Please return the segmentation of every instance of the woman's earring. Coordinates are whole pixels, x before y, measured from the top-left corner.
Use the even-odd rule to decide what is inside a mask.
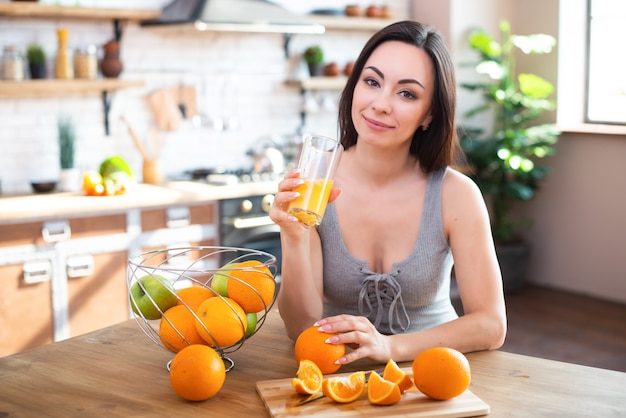
[[[429,126],[430,125],[422,125],[421,127],[424,132],[428,130]]]

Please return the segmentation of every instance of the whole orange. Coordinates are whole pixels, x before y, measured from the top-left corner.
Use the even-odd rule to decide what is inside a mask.
[[[220,297],[210,298],[201,303],[196,313],[200,320],[195,322],[196,328],[201,337],[208,343],[213,346],[218,346],[222,348],[232,345],[240,341],[244,337],[247,326],[247,319],[246,314],[238,303],[229,298]]]
[[[159,332],[160,340],[166,348],[175,353],[192,344],[206,344],[205,340],[201,337],[197,330],[196,323],[197,321],[193,313],[185,305],[175,305],[165,311],[160,320]]]
[[[176,291],[176,295],[178,296],[177,305],[183,305],[183,301],[192,311],[196,312],[201,302],[205,300],[214,296],[214,292],[205,287],[201,286],[194,286],[190,287],[184,288]]]
[[[229,272],[229,278],[227,284],[227,290],[228,296],[240,304],[246,313],[260,312],[269,309],[274,297],[275,287],[275,283],[271,272],[268,267],[259,261],[255,260],[247,260],[237,264],[237,268]]]
[[[208,399],[217,394],[222,387],[225,380],[226,374],[224,363],[217,352],[211,347],[204,345],[191,345],[184,348],[175,355],[170,366],[170,383],[175,392],[184,399],[191,401],[203,401]]]
[[[471,379],[470,365],[466,357],[460,352],[454,349],[446,347],[435,347],[426,350],[417,355],[412,364],[413,377],[415,385],[422,393],[431,398],[439,400],[447,400],[462,394],[469,386]]]
[[[319,331],[317,326],[311,326],[303,331],[296,340],[294,350],[296,362],[299,364],[301,360],[309,360],[314,362],[324,374],[330,374],[335,372],[340,368],[341,364],[335,364],[335,361],[342,357],[345,353],[346,349],[345,344],[334,344],[326,343],[325,340],[337,334],[328,333]]]
[[[104,185],[104,181],[100,173],[96,171],[92,170],[88,170],[83,173],[82,188],[86,195],[93,196],[99,196],[104,195],[105,189]]]

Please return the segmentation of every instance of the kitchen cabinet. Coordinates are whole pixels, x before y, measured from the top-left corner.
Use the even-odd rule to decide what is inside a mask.
[[[2,322],[0,329],[0,356],[10,354],[40,345],[85,333],[128,319],[129,315],[125,275],[127,254],[126,216],[123,212],[118,214],[44,220],[33,222],[0,225],[0,281],[2,288],[2,297],[0,301],[0,315]]]
[[[145,209],[140,212],[141,245],[140,252],[159,250],[168,248],[205,245],[216,245],[218,232],[217,209],[217,202],[212,202],[204,204],[170,206],[165,208]]]

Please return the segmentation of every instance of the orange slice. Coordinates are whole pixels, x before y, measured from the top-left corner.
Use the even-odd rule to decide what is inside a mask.
[[[322,391],[329,399],[339,403],[347,403],[352,402],[359,398],[364,391],[366,386],[365,371],[358,371],[346,376],[341,376],[329,377],[323,380]]]
[[[400,401],[402,394],[398,385],[399,384],[383,379],[377,372],[372,372],[369,378],[367,388],[368,399],[371,404],[378,405],[392,405]]]
[[[302,394],[313,394],[322,390],[323,376],[322,372],[316,364],[310,360],[304,359],[299,362],[299,367],[297,373],[297,377],[292,379],[292,385],[296,392]]]
[[[413,386],[413,381],[397,364],[393,359],[389,359],[384,369],[382,378],[393,382],[398,384],[401,392],[402,393],[409,389]]]

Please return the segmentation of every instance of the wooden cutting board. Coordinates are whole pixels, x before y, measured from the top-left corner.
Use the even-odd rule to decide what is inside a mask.
[[[469,390],[457,397],[446,401],[439,401],[431,399],[422,394],[414,386],[404,393],[402,398],[397,404],[389,406],[377,406],[369,403],[366,392],[356,401],[346,404],[335,403],[326,397],[298,406],[297,402],[307,396],[295,393],[291,383],[292,378],[260,381],[256,383],[256,388],[266,407],[272,417],[277,418],[295,416],[305,416],[315,414],[317,418],[330,417],[345,417],[362,416],[377,417],[381,416],[390,417],[469,417],[487,415],[490,411],[489,405],[483,401]],[[412,375],[410,369],[403,369],[407,374]]]

